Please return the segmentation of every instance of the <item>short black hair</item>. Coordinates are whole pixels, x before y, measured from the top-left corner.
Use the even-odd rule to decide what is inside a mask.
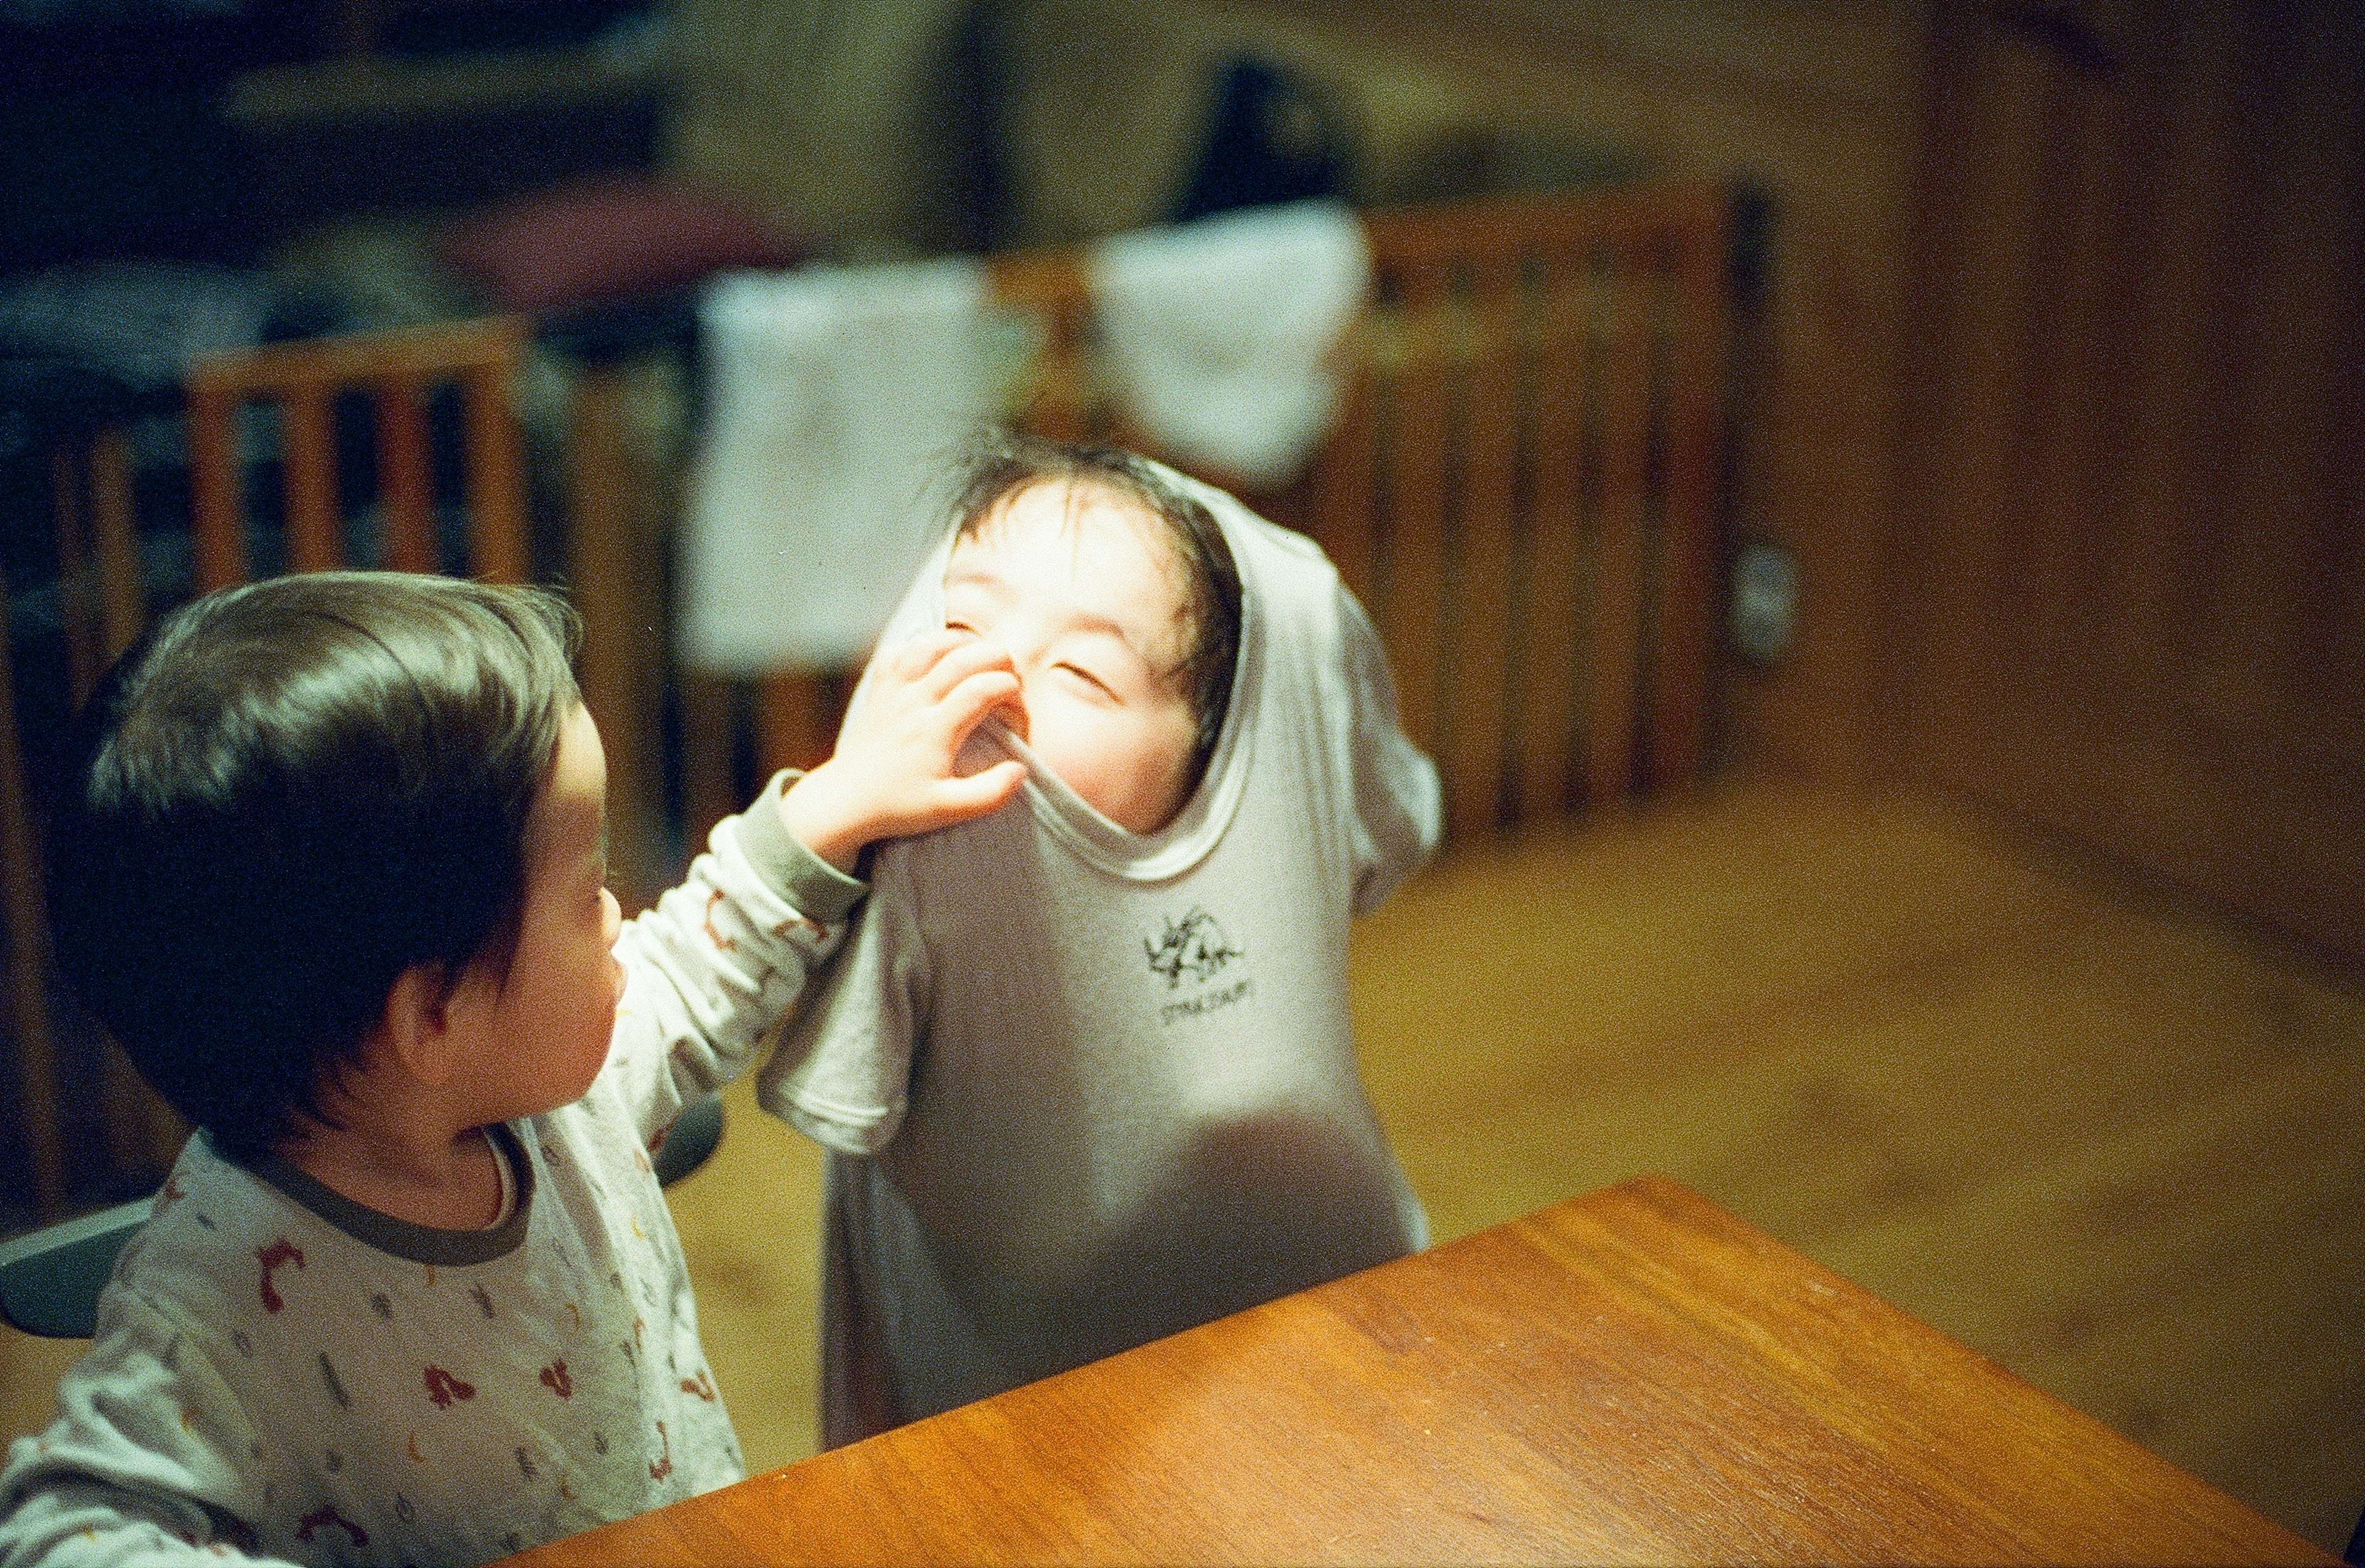
[[[569,664],[580,632],[573,611],[548,591],[398,573],[340,572],[282,577],[214,592],[167,615],[105,678],[74,720],[64,786],[53,814],[50,903],[62,973],[161,1094],[232,1159],[253,1161],[295,1131],[294,1111],[325,1120],[319,1091],[356,1059],[397,979],[416,963],[441,965],[448,981],[479,958],[505,975],[519,935],[527,878],[525,823],[554,767],[560,732],[580,698]]]
[[[1214,749],[1227,710],[1239,656],[1242,593],[1238,568],[1221,528],[1207,507],[1175,485],[1162,468],[1134,453],[1106,445],[1061,442],[995,429],[980,435],[971,445],[953,505],[956,537],[972,536],[1000,502],[1035,484],[1050,481],[1103,485],[1141,504],[1163,527],[1187,577],[1185,611],[1192,648],[1180,669],[1195,726],[1193,774],[1194,780]]]

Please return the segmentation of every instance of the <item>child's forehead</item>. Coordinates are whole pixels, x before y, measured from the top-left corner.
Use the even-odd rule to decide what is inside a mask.
[[[544,779],[528,812],[527,825],[528,850],[537,857],[577,853],[588,844],[596,846],[604,830],[606,770],[602,745],[588,711],[580,702],[572,709],[563,727],[548,776]]]
[[[953,557],[990,560],[1058,538],[1082,546],[1088,538],[1104,544],[1116,540],[1138,545],[1161,577],[1178,588],[1184,565],[1168,525],[1147,502],[1123,487],[1092,478],[1053,476],[1029,480],[997,498],[954,542]]]

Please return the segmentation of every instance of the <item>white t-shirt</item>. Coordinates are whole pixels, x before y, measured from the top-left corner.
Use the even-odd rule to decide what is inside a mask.
[[[1196,793],[1167,829],[1137,837],[1097,814],[1005,733],[995,740],[1030,767],[1022,798],[986,819],[879,848],[869,895],[834,968],[758,1079],[761,1103],[829,1147],[824,1436],[833,1445],[964,1403],[1420,1248],[1426,1220],[1371,1112],[1355,1059],[1347,994],[1348,927],[1433,849],[1440,825],[1436,772],[1399,730],[1391,678],[1375,633],[1317,546],[1177,476],[1218,518],[1242,577],[1241,656],[1227,722]],[[890,641],[941,623],[946,542],[895,615]]]

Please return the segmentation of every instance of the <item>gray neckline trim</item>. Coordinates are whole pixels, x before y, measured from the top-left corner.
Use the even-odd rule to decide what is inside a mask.
[[[416,1225],[375,1211],[338,1193],[275,1154],[251,1168],[255,1175],[327,1224],[364,1245],[406,1260],[441,1266],[466,1266],[492,1261],[515,1250],[525,1239],[535,1187],[534,1167],[515,1130],[504,1123],[487,1127],[498,1155],[508,1161],[516,1182],[516,1200],[506,1221],[489,1229],[449,1230]]]

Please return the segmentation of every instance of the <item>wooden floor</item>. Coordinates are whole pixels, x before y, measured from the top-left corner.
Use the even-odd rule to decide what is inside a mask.
[[[2050,853],[1969,812],[1919,801],[1861,802],[1753,788],[1447,857],[1357,931],[1357,1025],[1374,1099],[1443,1239],[1644,1170],[1664,1170],[2326,1547],[2340,1548],[2365,1498],[2365,991],[2204,910]],[[674,1194],[713,1360],[755,1470],[812,1452],[818,1159],[809,1145],[755,1111],[740,1086],[723,1149]],[[44,1418],[60,1350],[10,1336],[0,1346],[0,1415],[19,1431]]]

